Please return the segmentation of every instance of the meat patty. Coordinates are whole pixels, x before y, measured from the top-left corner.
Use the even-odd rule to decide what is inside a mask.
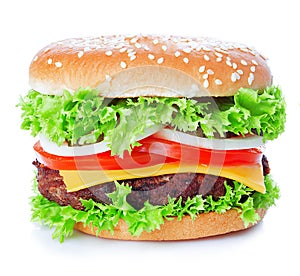
[[[153,205],[163,205],[167,203],[169,197],[179,199],[181,196],[183,205],[189,196],[191,198],[197,195],[202,195],[204,198],[210,195],[215,199],[225,194],[225,182],[229,185],[233,186],[233,181],[229,179],[220,176],[208,175],[197,173],[180,173],[176,174],[171,174],[135,179],[124,180],[121,182],[132,187],[132,191],[127,197],[127,202],[137,209],[141,209],[144,205],[144,201],[148,201]],[[41,194],[49,200],[54,201],[63,206],[70,205],[75,209],[84,210],[82,205],[80,199],[92,199],[96,202],[99,202],[110,205],[111,201],[106,194],[116,191],[114,182],[110,182],[83,189],[75,192],[67,192],[63,178],[59,173],[59,171],[48,168],[36,160],[32,163],[37,167],[37,174],[38,188]],[[264,171],[264,175],[268,174],[270,170],[266,156],[262,161]]]

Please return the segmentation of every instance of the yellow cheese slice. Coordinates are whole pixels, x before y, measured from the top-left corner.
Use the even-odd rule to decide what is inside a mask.
[[[176,163],[162,164],[141,168],[122,170],[60,170],[60,174],[63,176],[68,192],[72,192],[91,187],[100,184],[117,180],[140,178],[152,176],[156,176],[166,174],[187,173],[187,172],[208,174],[225,177],[239,182],[261,193],[265,193],[265,189],[263,171],[261,163],[250,166],[218,166],[194,165],[184,164],[177,162]]]

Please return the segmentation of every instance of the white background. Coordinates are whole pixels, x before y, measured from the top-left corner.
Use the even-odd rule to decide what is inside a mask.
[[[114,275],[122,273],[134,274],[203,275],[268,275],[286,273],[298,276],[299,252],[300,242],[298,229],[300,186],[299,176],[300,100],[299,81],[300,77],[298,65],[300,61],[299,40],[299,8],[296,1],[229,1],[192,1],[188,0],[174,1],[153,0],[149,1],[88,1],[55,1],[17,1],[1,1],[0,8],[0,28],[1,34],[0,55],[1,98],[0,102],[1,138],[0,223],[0,248],[1,252],[0,275],[13,275],[20,273],[34,275],[77,275],[85,273],[91,275]],[[20,111],[14,107],[20,94],[24,95],[28,90],[28,67],[36,52],[50,42],[69,37],[82,36],[90,36],[117,33],[155,33],[177,34],[198,36],[203,35],[240,42],[253,46],[267,57],[274,76],[274,83],[279,84],[285,93],[288,106],[288,119],[285,133],[277,141],[269,143],[267,153],[273,176],[281,187],[281,198],[275,207],[271,208],[262,223],[250,230],[226,236],[195,241],[154,243],[150,242],[125,242],[98,239],[77,233],[62,244],[51,239],[52,231],[30,222],[30,208],[28,204],[31,193],[31,180],[34,173],[31,163],[34,157],[32,147],[34,140],[27,132],[19,130],[20,120]]]

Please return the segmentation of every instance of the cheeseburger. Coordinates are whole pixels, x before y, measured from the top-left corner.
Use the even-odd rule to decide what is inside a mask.
[[[99,237],[128,240],[177,240],[194,239],[246,229],[260,222],[269,208],[279,196],[279,189],[271,178],[269,164],[264,152],[266,142],[275,139],[284,129],[285,117],[285,104],[280,88],[272,84],[272,76],[265,58],[253,48],[240,44],[207,38],[144,35],[130,36],[117,35],[63,40],[49,45],[38,52],[33,59],[29,71],[30,90],[20,101],[19,106],[22,111],[22,129],[30,130],[32,135],[38,138],[33,148],[37,156],[33,163],[37,170],[34,185],[35,195],[31,198],[32,220],[54,228],[53,237],[62,241],[73,233],[74,229]]]

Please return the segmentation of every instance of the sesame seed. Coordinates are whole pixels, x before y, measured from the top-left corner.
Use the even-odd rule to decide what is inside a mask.
[[[138,39],[138,37],[134,37],[129,41],[132,43],[136,43]]]
[[[208,61],[210,60],[209,56],[205,54],[204,57],[205,60]]]
[[[38,57],[39,56],[35,56],[33,60],[33,61],[37,61]]]
[[[111,76],[106,74],[105,77],[106,81],[111,81],[112,79],[112,77]]]
[[[201,48],[205,51],[211,51],[211,49],[205,46],[204,46]]]
[[[256,69],[256,67],[255,66],[251,66],[250,68],[251,72],[253,72],[254,73]]]
[[[192,49],[195,49],[198,45],[199,44],[195,41],[189,41],[188,44]]]
[[[215,60],[218,62],[222,61],[222,57],[219,57]]]
[[[176,56],[174,57],[179,57],[181,55],[179,51],[176,51],[174,55]]]
[[[237,69],[237,64],[236,63],[232,63],[232,65],[233,69]]]
[[[231,67],[232,65],[231,61],[228,59],[227,58],[226,63],[227,65]]]
[[[238,68],[237,72],[239,75],[243,75],[243,70],[239,69]]]
[[[186,53],[191,53],[192,51],[192,49],[190,48],[185,48],[181,50]]]
[[[155,58],[156,57],[152,54],[148,54],[148,58],[151,60],[154,60]]]
[[[142,47],[140,43],[135,43],[135,47],[139,49],[140,48]]]
[[[242,65],[247,66],[249,64],[244,60],[242,58],[241,63]]]
[[[219,57],[223,57],[223,54],[222,54],[218,52],[213,53],[218,57],[221,58]]]
[[[84,52],[83,51],[79,51],[77,54],[78,58],[81,58],[83,56]]]
[[[133,51],[132,49],[128,49],[130,50],[127,50],[127,54],[129,58],[130,57],[134,55],[136,55],[136,51]]]
[[[151,49],[146,45],[142,48],[144,48],[144,50],[149,51]]]
[[[55,62],[55,66],[58,68],[61,68],[62,67],[62,63],[60,62]]]
[[[224,54],[228,54],[228,50],[227,52],[225,48],[222,49],[217,47],[214,49],[219,52]]]
[[[166,45],[162,45],[162,47],[161,47],[163,51],[166,51],[167,50],[167,46]]]
[[[249,49],[245,48],[240,48],[240,50],[247,53],[248,51],[249,53]]]
[[[208,88],[209,84],[208,80],[206,79],[205,79],[203,84],[204,88]]]
[[[207,72],[207,74],[212,75],[214,74],[214,71],[210,69],[208,69]]]
[[[189,63],[189,59],[186,57],[184,57],[183,60],[184,63],[188,64]]]
[[[112,51],[109,50],[105,52],[106,57],[107,56],[111,56],[112,55]]]
[[[234,82],[235,82],[240,79],[240,75],[237,73],[235,72],[231,74],[231,81]]]
[[[253,83],[254,79],[254,74],[252,73],[250,73],[248,79],[248,84],[251,85]]]
[[[218,85],[222,85],[222,81],[219,79],[215,79],[215,84]]]
[[[127,49],[128,48],[124,47],[119,50],[120,53],[124,53]]]
[[[158,58],[157,62],[158,64],[162,64],[164,60],[164,59],[165,58],[162,57]]]
[[[50,57],[47,61],[48,64],[51,65],[53,61]]]
[[[133,55],[130,57],[130,61],[134,61],[132,60],[136,59],[136,57],[137,56]]]
[[[125,69],[127,66],[126,62],[122,61],[120,63],[121,68]]]
[[[205,70],[205,66],[203,65],[204,66],[200,66],[198,71],[201,73],[203,73]]]
[[[252,60],[252,62],[254,65],[258,65],[258,63],[254,60]]]
[[[158,39],[154,39],[153,42],[154,45],[158,44],[159,40],[158,42]]]
[[[203,75],[202,78],[204,79],[208,79],[208,75],[209,76],[207,73]]]

